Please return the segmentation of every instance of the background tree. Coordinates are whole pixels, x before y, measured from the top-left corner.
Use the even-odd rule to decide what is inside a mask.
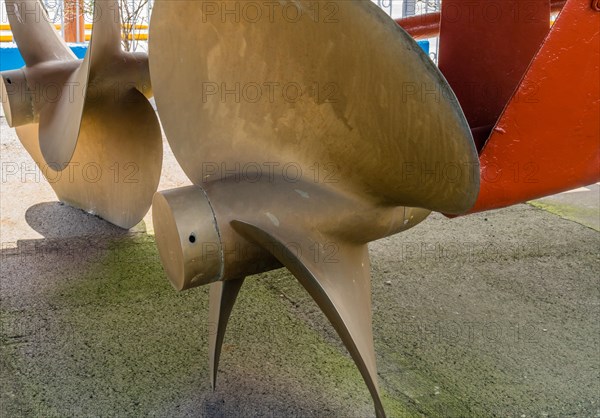
[[[122,33],[122,43],[124,51],[133,51],[137,48],[138,42],[136,35],[140,34],[140,29],[138,25],[148,25],[146,12],[149,5],[149,0],[119,0],[121,18],[123,26]]]

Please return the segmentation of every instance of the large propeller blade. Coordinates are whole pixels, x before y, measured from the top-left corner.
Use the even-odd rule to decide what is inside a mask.
[[[60,200],[98,215],[119,226],[129,228],[138,223],[149,209],[152,197],[158,186],[162,162],[162,137],[157,117],[147,98],[152,95],[149,75],[147,54],[121,51],[121,23],[117,0],[98,0],[94,3],[95,21],[88,51],[83,61],[77,60],[52,27],[39,0],[7,0],[6,5],[12,30],[26,63],[23,69],[1,73],[2,100],[9,125],[16,128],[21,141],[50,182]]]
[[[20,46],[20,52],[28,67],[32,67],[44,63],[51,61],[67,61],[76,60],[75,56],[62,39],[54,28],[41,2],[37,0],[5,0],[5,5],[13,37],[15,41]]]
[[[260,19],[232,19],[214,3],[159,0],[155,5],[150,32],[150,66],[159,114],[173,152],[187,175],[196,185],[211,182],[237,169],[255,172],[266,162],[278,162],[278,170],[294,168],[299,178],[314,179],[316,170],[328,170],[341,187],[387,205],[405,205],[458,214],[468,210],[478,195],[478,161],[468,125],[453,93],[436,67],[411,38],[379,9],[368,1],[337,2],[307,1],[288,2],[269,13],[264,10]],[[245,7],[243,2],[232,2],[230,9]],[[187,30],[175,30],[172,25],[175,20]],[[290,22],[290,15],[299,16]]]
[[[314,259],[310,253],[297,253],[295,244],[299,244],[301,248],[307,249],[315,245],[322,246],[327,245],[306,235],[294,236],[293,231],[280,230],[270,233],[274,228],[270,225],[266,228],[235,220],[231,225],[242,235],[266,249],[292,272],[325,314],[335,329],[357,365],[373,398],[377,417],[384,417],[385,415],[378,388],[375,355],[372,332],[371,289],[370,265],[367,245],[348,244],[336,249],[336,255],[342,262]]]
[[[373,398],[377,417],[385,416],[378,391],[371,325],[370,280],[367,243],[416,226],[434,210],[458,213],[468,210],[477,197],[479,185],[479,163],[471,133],[456,99],[442,75],[410,37],[370,1],[285,1],[254,19],[231,19],[213,2],[156,1],[150,31],[150,68],[159,114],[175,156],[195,186],[158,193],[154,196],[153,217],[160,258],[174,287],[179,290],[211,284],[210,321],[214,329],[210,337],[211,382],[215,382],[221,346],[228,320],[244,277],[285,265],[309,292],[335,328],[361,372]],[[245,1],[228,2],[228,11],[244,9]],[[173,28],[172,21],[177,21],[186,31]]]

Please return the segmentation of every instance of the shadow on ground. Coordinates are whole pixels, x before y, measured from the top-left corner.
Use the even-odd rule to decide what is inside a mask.
[[[137,226],[131,231],[120,228],[98,217],[88,214],[81,210],[63,204],[59,202],[44,202],[32,206],[25,212],[25,219],[29,226],[41,235],[48,239],[63,239],[75,237],[94,236],[100,236],[105,239],[115,238],[125,236],[132,233],[145,232],[145,226],[143,223]]]
[[[46,238],[19,242],[17,247],[2,251],[1,288],[1,379],[2,395],[0,410],[1,416],[205,416],[209,417],[270,416],[308,417],[369,416],[373,410],[369,396],[358,372],[345,352],[327,343],[326,339],[290,313],[284,299],[265,282],[266,276],[249,279],[242,292],[228,331],[217,390],[211,391],[208,375],[207,335],[207,287],[177,294],[169,285],[159,260],[153,237],[146,235],[142,225],[132,231],[123,231],[95,217],[57,203],[45,203],[31,207],[26,214],[27,223]],[[405,416],[403,405],[393,399],[387,399],[388,409]],[[274,272],[276,276],[292,281],[292,277],[283,272]]]
[[[226,338],[216,393],[210,389],[207,359],[207,288],[177,294],[166,281],[152,236],[145,235],[143,225],[132,232],[122,231],[79,211],[53,204],[40,204],[29,209],[26,221],[46,238],[2,250],[0,277],[1,314],[0,355],[1,416],[32,416],[349,417],[373,416],[372,404],[361,377],[333,331],[309,296],[287,272],[281,270],[250,278],[243,287]],[[412,231],[372,244],[375,343],[385,407],[390,417],[423,416],[441,417],[520,416],[597,416],[600,386],[599,269],[599,233],[525,205],[502,211],[452,220],[436,215]]]

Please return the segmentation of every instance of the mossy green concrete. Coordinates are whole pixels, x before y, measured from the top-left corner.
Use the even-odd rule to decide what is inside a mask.
[[[571,205],[563,202],[554,201],[549,199],[545,199],[541,200],[528,202],[531,206],[541,209],[559,216],[565,219],[579,223],[600,232],[600,222],[598,208]]]
[[[286,417],[348,418],[373,416],[373,407],[363,381],[335,333],[309,295],[287,271],[280,270],[249,278],[243,287],[226,336],[216,393],[210,389],[207,366],[207,287],[176,294],[166,281],[152,237],[143,234],[107,239],[108,228],[95,228],[88,235],[39,241],[51,250],[39,256],[14,256],[15,250],[3,252],[0,272],[2,328],[0,353],[1,415],[9,417],[31,416]],[[436,214],[417,228],[371,245],[374,332],[380,384],[387,412],[391,418],[410,416],[445,417],[598,416],[598,349],[600,342],[598,269],[600,261],[597,250],[600,236],[596,231],[523,204],[514,208],[450,220]]]
[[[376,350],[379,366],[379,382],[385,393],[385,398],[393,399],[403,404],[405,409],[417,414],[432,417],[479,417],[487,415],[484,411],[465,402],[461,385],[449,385],[442,390],[439,382],[443,382],[447,371],[430,367],[429,359],[410,357],[415,339],[398,332],[397,322],[392,319],[397,316],[393,309],[402,310],[392,300],[384,306],[395,307],[385,310],[375,310],[373,322]],[[318,308],[304,291],[294,281],[288,280],[287,274],[276,272],[270,274],[267,284],[274,294],[284,294],[294,309],[294,316],[300,318],[312,328],[318,329],[331,345],[341,347],[336,334],[325,322]],[[373,283],[376,287],[375,305],[379,305],[380,299],[389,297],[389,289],[381,288],[381,283]],[[392,413],[386,408],[391,418],[404,416],[400,411]],[[399,345],[407,345],[402,352],[398,352]]]
[[[43,327],[32,323],[39,320],[21,312],[3,312],[3,339],[16,334],[15,325],[38,334],[12,345],[3,344],[2,358],[13,367],[14,387],[19,386],[17,399],[7,400],[26,416],[123,416],[172,415],[174,405],[196,396],[198,392],[210,393],[207,362],[207,287],[177,294],[166,281],[152,236],[139,235],[134,238],[120,239],[96,255],[99,262],[69,271],[67,283],[60,284],[46,297],[49,308]],[[289,310],[289,303],[280,297],[269,282],[275,278],[285,282],[297,292],[303,291],[288,273],[280,271],[247,279],[234,310],[224,346],[221,370],[233,379],[249,374],[277,384],[262,388],[276,398],[278,384],[287,387],[287,396],[314,396],[314,387],[322,395],[321,404],[329,401],[332,409],[344,404],[346,413],[356,411],[356,417],[372,413],[372,404],[362,379],[353,362],[340,346],[332,345]],[[402,401],[388,395],[383,388],[383,400],[390,417],[416,417]],[[5,405],[4,411],[10,410],[10,405]]]

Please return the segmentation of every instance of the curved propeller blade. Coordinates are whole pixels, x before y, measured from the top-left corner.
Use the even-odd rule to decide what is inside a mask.
[[[86,109],[94,106],[96,102],[106,100],[123,101],[130,90],[135,89],[138,83],[137,78],[147,76],[143,73],[133,72],[129,68],[136,68],[147,58],[124,52],[120,49],[121,37],[121,22],[117,0],[97,0],[94,4],[94,13],[96,17],[87,54],[80,66],[71,76],[65,84],[69,89],[69,94],[63,93],[59,101],[47,111],[41,114],[40,123],[40,147],[45,160],[50,165],[58,169],[64,169],[71,159],[81,132],[81,122]],[[143,133],[133,132],[133,141],[142,140]],[[155,117],[153,109],[146,114],[148,119]],[[115,127],[116,135],[121,127]]]
[[[224,173],[206,174],[204,163],[211,162],[230,170],[268,161],[297,164],[305,178],[309,179],[315,167],[332,167],[342,187],[383,204],[420,207],[457,214],[468,210],[477,197],[479,182],[479,162],[469,127],[454,94],[437,68],[410,37],[370,1],[324,1],[302,0],[291,3],[301,17],[292,23],[279,7],[271,18],[231,20],[200,2],[181,2],[158,0],[155,5],[150,32],[150,66],[159,114],[175,156],[190,179],[198,186],[217,179]],[[329,10],[335,4],[336,15],[327,20],[318,11]],[[174,30],[172,21],[177,21],[187,30]]]
[[[60,201],[94,214],[120,227],[128,229],[138,224],[148,211],[151,204],[151,198],[157,189],[162,161],[162,144],[155,141],[156,136],[160,134],[160,126],[148,119],[147,115],[152,111],[151,105],[140,92],[132,89],[126,101],[115,103],[109,100],[96,106],[84,115],[82,122],[82,130],[72,161],[66,170],[58,171],[45,164],[39,145],[39,124],[33,124],[17,127],[17,133],[24,147],[32,157],[50,183]],[[122,140],[138,134],[140,138],[136,141]],[[106,124],[106,119],[111,120],[113,125]]]
[[[216,385],[219,361],[223,342],[228,321],[239,292],[245,279],[238,279],[221,282],[215,282],[210,285],[209,316],[209,366],[212,388],[215,389]]]
[[[7,15],[15,42],[21,46],[19,50],[27,66],[32,67],[38,64],[50,61],[63,60],[63,61],[76,60],[75,56],[62,39],[54,28],[47,14],[45,9],[38,0],[5,0],[5,6],[7,11]]]
[[[290,270],[312,297],[329,320],[342,340],[355,362],[364,379],[373,399],[377,417],[382,418],[385,414],[379,394],[372,329],[370,264],[367,245],[337,245],[336,262],[316,261],[309,256],[298,254],[295,248],[286,243],[300,244],[300,248],[309,248],[315,245],[315,241],[309,236],[295,236],[292,231],[285,231],[272,227],[266,228],[239,221],[232,221],[233,228],[248,239],[255,242],[268,251]]]
[[[432,210],[459,214],[469,209],[477,197],[479,186],[479,160],[466,119],[445,79],[416,43],[371,1],[328,1],[298,0],[288,3],[287,14],[277,2],[258,19],[229,19],[217,3],[156,0],[150,30],[150,68],[160,117],[176,158],[195,186],[155,194],[153,217],[160,257],[174,287],[180,290],[211,283],[210,322],[217,329],[210,338],[211,380],[214,384],[225,327],[243,277],[284,265],[296,276],[328,317],[355,361],[372,395],[378,417],[385,417],[378,390],[371,326],[370,283],[367,243],[409,229],[424,220]],[[320,262],[308,256],[332,247],[340,258],[334,263]],[[245,6],[243,1],[228,2],[228,10]],[[297,18],[290,22],[290,8],[295,8]],[[186,31],[172,27],[176,20]]]
[[[153,220],[160,257],[172,285],[179,290],[210,284],[209,337],[210,376],[213,387],[216,380],[221,347],[228,319],[242,283],[241,277],[285,266],[295,275],[316,301],[334,326],[360,369],[375,401],[378,414],[383,415],[375,380],[376,376],[370,324],[370,296],[367,242],[411,228],[423,221],[429,214],[429,210],[400,207],[381,207],[367,201],[312,183],[271,182],[268,178],[253,184],[232,179],[208,184],[206,189],[195,186],[160,192],[154,196]]]
[[[15,36],[27,65],[23,69],[2,73],[2,101],[12,126],[16,127],[20,139],[50,182],[58,197],[63,201],[97,215],[124,228],[129,228],[138,223],[149,209],[153,194],[158,186],[162,162],[162,138],[157,116],[147,98],[152,95],[149,78],[147,55],[121,51],[121,24],[117,0],[95,0],[95,22],[88,51],[83,61],[77,61],[57,35],[49,22],[27,12],[34,8],[43,9],[38,0],[10,0],[6,7],[17,12],[9,14],[11,27],[16,27]],[[47,86],[60,87],[58,99],[30,93],[34,89],[44,91]],[[38,51],[38,44],[45,45],[48,51]],[[93,172],[80,171],[93,166]]]
[[[63,170],[70,162],[76,147],[80,132],[83,116],[88,79],[89,55],[86,55],[81,65],[67,80],[65,85],[72,89],[72,94],[62,94],[57,103],[48,106],[40,115],[39,136],[40,148],[45,162],[55,170]]]

